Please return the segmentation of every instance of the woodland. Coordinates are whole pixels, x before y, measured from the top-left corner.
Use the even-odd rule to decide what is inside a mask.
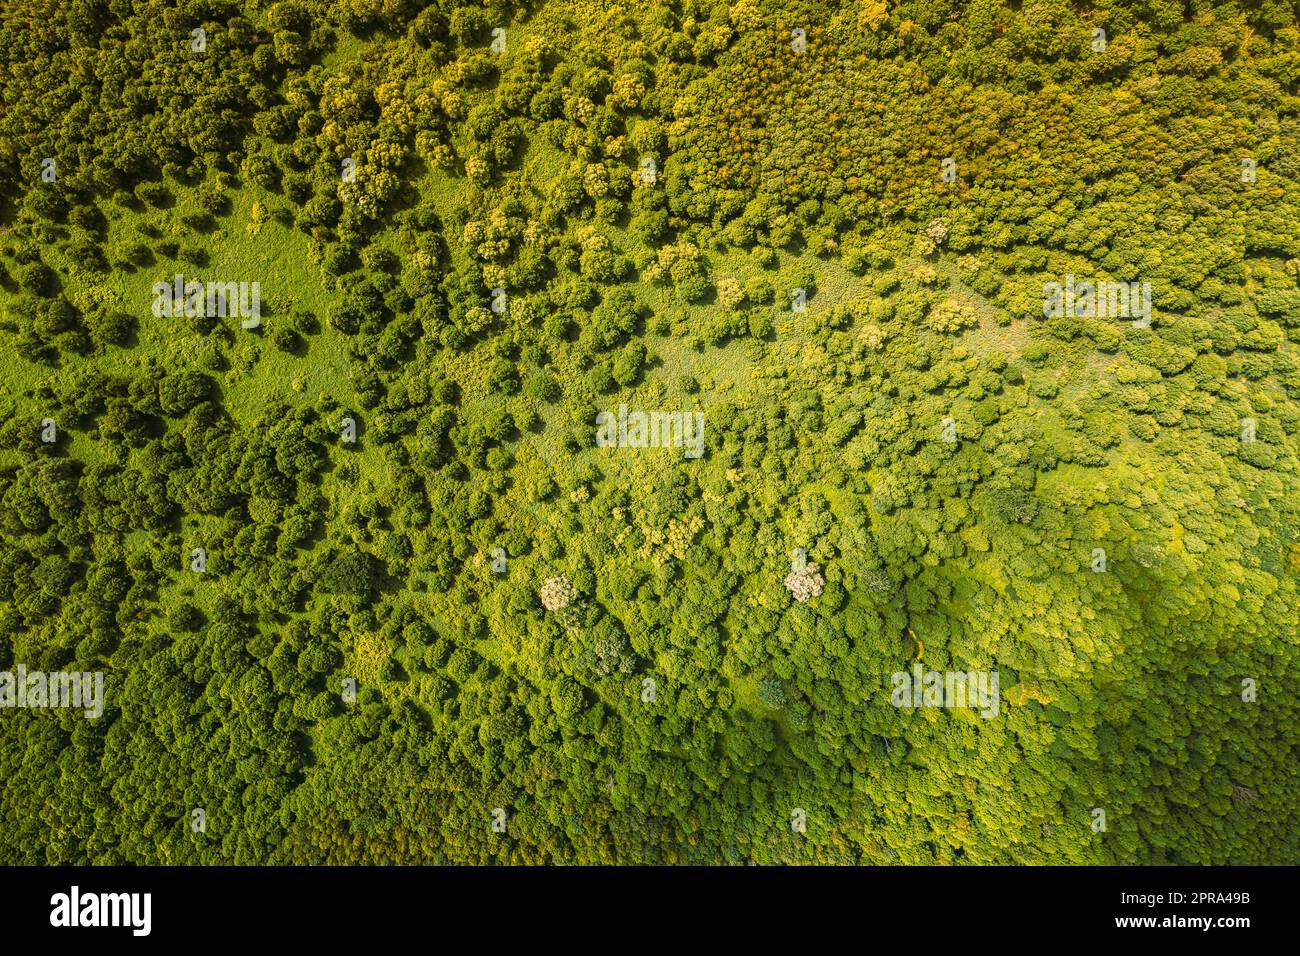
[[[0,864],[1278,864],[1300,860],[1300,4],[1293,0],[487,0],[8,0],[0,10],[0,670],[103,673],[103,712],[0,706]],[[923,669],[998,674],[997,711],[893,705],[891,675]],[[1151,322],[1043,308],[1044,285],[1071,277],[1150,285]],[[700,450],[598,437],[597,419],[625,407],[700,424]]]

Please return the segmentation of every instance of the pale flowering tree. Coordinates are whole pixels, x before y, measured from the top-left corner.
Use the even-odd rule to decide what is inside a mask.
[[[947,238],[950,226],[949,221],[945,218],[940,217],[931,220],[924,231],[927,238],[937,246],[942,245]]]
[[[576,590],[569,580],[566,575],[561,575],[547,579],[540,590],[540,598],[543,606],[547,611],[554,612],[568,607],[577,596]]]
[[[799,603],[805,603],[821,594],[824,586],[824,580],[819,571],[818,565],[809,561],[804,567],[793,569],[786,577],[784,581],[785,586]]]

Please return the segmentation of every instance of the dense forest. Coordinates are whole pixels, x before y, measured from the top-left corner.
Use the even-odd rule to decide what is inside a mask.
[[[0,706],[0,863],[318,864],[385,863],[1263,864],[1300,860],[1300,4],[1294,0],[487,0],[10,0],[0,23],[0,671],[103,673],[103,711]],[[898,706],[897,674],[994,674],[997,707]],[[1075,282],[1150,291],[1142,317],[1077,305]],[[1065,308],[1044,308],[1050,284],[1069,288]]]

